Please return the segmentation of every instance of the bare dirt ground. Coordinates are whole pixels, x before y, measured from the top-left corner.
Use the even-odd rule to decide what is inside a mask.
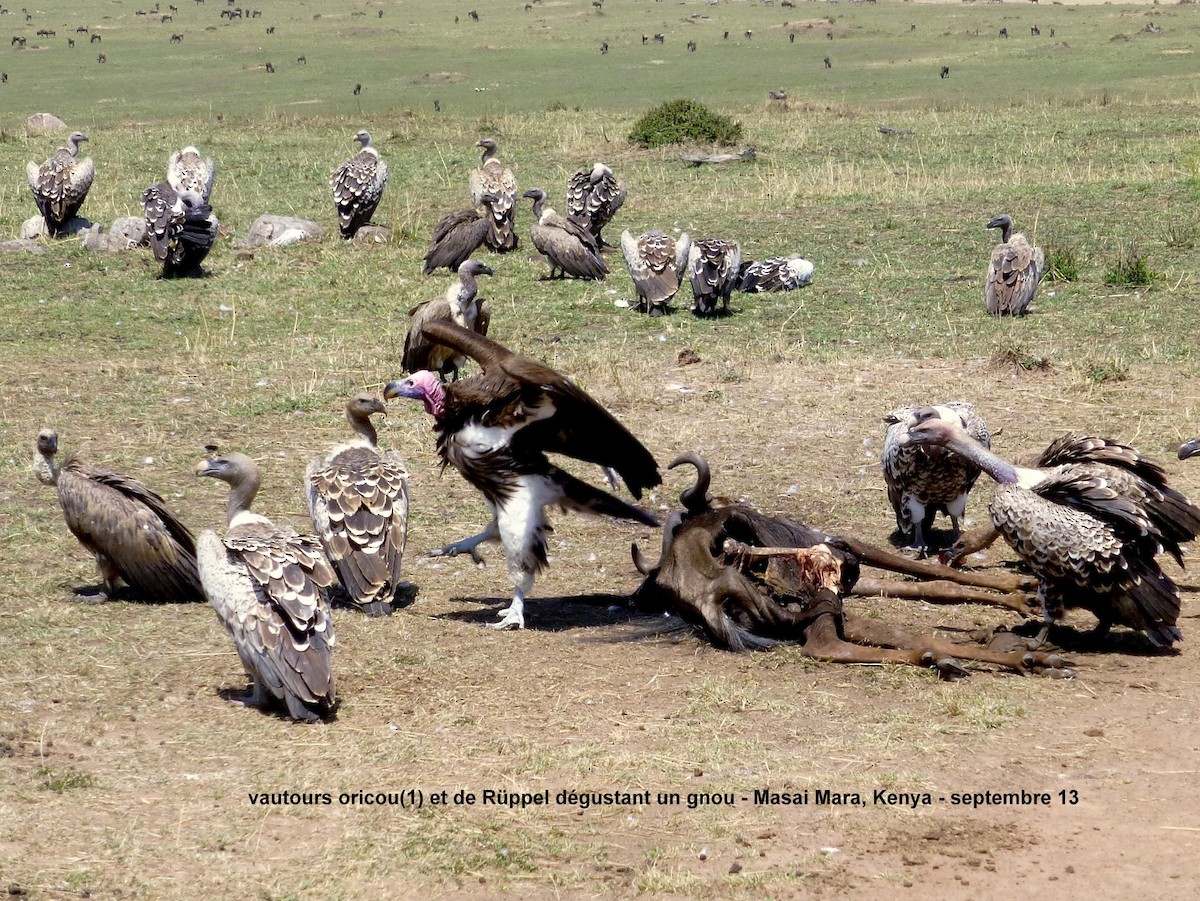
[[[201,606],[87,605],[62,600],[73,586],[93,581],[90,563],[63,527],[49,493],[21,474],[5,490],[6,533],[34,531],[39,541],[5,551],[5,582],[38,581],[45,589],[7,600],[0,611],[5,679],[0,688],[0,887],[27,898],[365,897],[576,898],[664,894],[745,898],[862,897],[1200,897],[1200,810],[1196,596],[1185,593],[1180,652],[1154,657],[1131,635],[1117,640],[1111,653],[1076,654],[1078,677],[1069,681],[980,672],[960,683],[940,683],[929,670],[816,664],[788,649],[741,655],[717,652],[670,620],[633,616],[620,605],[638,582],[627,553],[630,538],[658,547],[650,530],[559,515],[550,572],[538,581],[525,632],[497,634],[481,628],[509,593],[500,552],[490,549],[486,569],[416,555],[482,526],[483,506],[455,473],[437,474],[427,422],[416,409],[401,409],[384,436],[410,459],[414,501],[409,574],[420,590],[414,605],[383,621],[338,611],[337,671],[343,703],[337,723],[310,728],[242,708],[228,697],[246,686],[234,652],[209,609]],[[1126,381],[1096,386],[1067,370],[1034,375],[979,359],[959,365],[755,363],[732,374],[715,363],[674,368],[669,345],[617,378],[593,378],[588,385],[666,462],[680,449],[698,448],[714,461],[716,491],[883,545],[893,525],[877,467],[882,412],[912,398],[971,398],[1003,432],[995,446],[1005,455],[1038,448],[1064,430],[1101,431],[1137,444],[1164,463],[1185,493],[1200,495],[1200,467],[1175,462],[1172,446],[1196,426],[1194,372],[1136,366]],[[270,459],[261,510],[301,524],[299,478],[305,454],[342,434],[333,416],[275,418],[273,440],[288,456]],[[185,431],[150,476],[197,529],[220,522],[224,497],[189,476]],[[1013,621],[997,610],[853,599],[853,608],[916,628],[966,628]],[[1050,806],[955,806],[951,793],[1048,792]],[[557,804],[559,790],[650,792],[650,804]],[[423,808],[339,803],[340,794],[423,790]],[[6,415],[32,437],[40,424],[39,397],[12,390]],[[549,792],[550,804],[515,809],[482,803],[482,791]],[[258,792],[330,793],[330,804],[253,804]],[[811,792],[807,806],[754,804],[754,791]],[[87,455],[104,460],[103,424],[74,420],[74,436],[95,435]],[[928,806],[875,803],[875,790],[930,794]],[[819,789],[862,793],[862,806],[816,805]],[[686,806],[689,793],[733,793],[733,804]],[[672,472],[657,502],[671,504],[685,480]],[[128,374],[97,375],[98,392]],[[27,474],[23,445],[8,464]],[[445,789],[446,807],[429,806],[430,793]],[[657,804],[659,793],[679,792],[680,804]],[[454,804],[458,791],[475,792],[475,804]],[[986,485],[969,508],[981,517]],[[110,462],[136,471],[133,456]]]

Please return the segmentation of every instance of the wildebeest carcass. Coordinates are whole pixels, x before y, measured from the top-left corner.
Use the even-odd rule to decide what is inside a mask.
[[[657,565],[649,565],[635,543],[632,548],[635,566],[646,577],[632,598],[639,610],[670,610],[701,631],[715,646],[732,651],[765,648],[784,642],[797,644],[806,656],[838,663],[891,663],[935,667],[944,679],[968,675],[958,660],[976,661],[1018,671],[1070,675],[1066,660],[1054,653],[993,650],[905,632],[880,622],[846,613],[842,602],[859,580],[860,562],[920,575],[952,578],[958,583],[886,583],[909,588],[908,594],[937,602],[990,601],[1019,610],[1026,602],[1020,590],[1026,583],[1020,576],[1002,574],[958,580],[941,566],[913,561],[857,541],[826,534],[804,524],[764,514],[747,505],[715,498],[709,492],[710,479],[708,463],[697,454],[685,454],[671,463],[671,469],[687,463],[698,469],[697,484],[680,494],[684,509],[671,514],[664,525],[662,555]],[[1007,590],[1007,596],[986,593],[979,588]],[[878,581],[870,586],[871,594],[880,590]]]

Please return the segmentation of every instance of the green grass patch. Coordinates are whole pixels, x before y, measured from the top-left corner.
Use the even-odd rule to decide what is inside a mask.
[[[1162,276],[1151,268],[1145,255],[1140,252],[1136,240],[1130,240],[1119,248],[1112,265],[1104,274],[1104,283],[1109,286],[1130,288],[1150,287]]]

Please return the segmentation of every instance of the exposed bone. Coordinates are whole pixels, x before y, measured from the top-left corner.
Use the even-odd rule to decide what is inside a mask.
[[[977,590],[944,580],[936,580],[924,582],[903,582],[891,580],[860,579],[850,592],[854,595],[872,597],[881,595],[895,598],[921,600],[936,604],[952,604],[975,603],[995,606],[1016,611],[1027,616],[1040,613],[1040,606],[1035,595],[1022,592],[997,593],[986,590]]]

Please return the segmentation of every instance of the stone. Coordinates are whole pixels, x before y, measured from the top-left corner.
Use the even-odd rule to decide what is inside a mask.
[[[34,239],[42,237],[48,237],[48,232],[42,215],[36,215],[26,220],[22,225],[20,235],[21,239]],[[93,223],[84,217],[75,216],[65,225],[64,232],[65,236],[74,236],[93,227]]]
[[[36,240],[23,238],[18,238],[5,241],[0,244],[0,253],[4,253],[27,252],[37,254],[45,254],[47,251],[45,247]]]
[[[29,116],[25,121],[25,129],[28,134],[41,134],[56,131],[64,131],[69,129],[64,121],[49,113],[43,112]]]
[[[352,239],[355,243],[376,244],[390,243],[393,230],[384,226],[364,225],[357,230]]]

